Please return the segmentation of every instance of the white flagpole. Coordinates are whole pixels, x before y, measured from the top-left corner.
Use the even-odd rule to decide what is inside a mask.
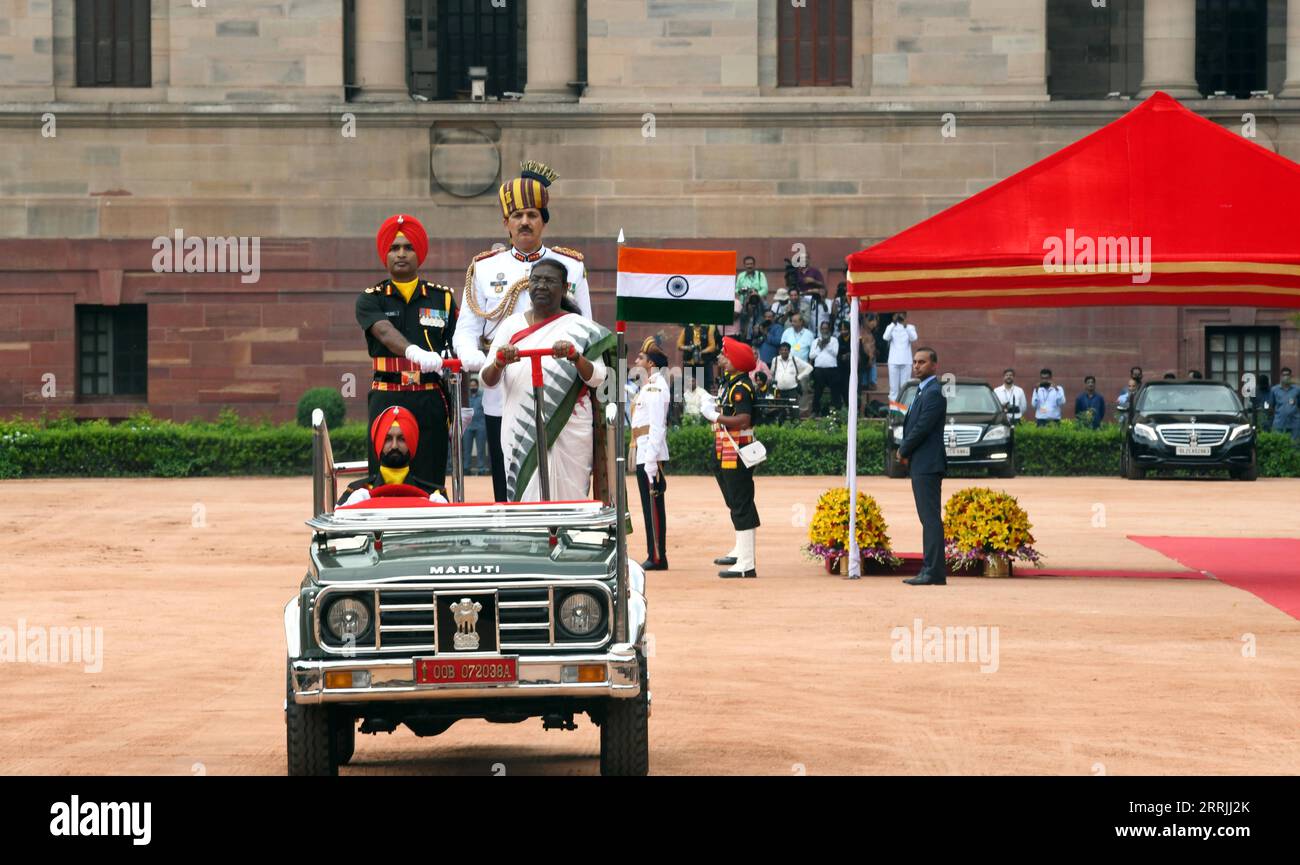
[[[853,295],[850,307],[850,338],[852,346],[849,379],[847,436],[848,440],[846,466],[849,495],[849,525],[847,578],[859,579],[861,571],[861,561],[856,536],[856,505],[857,483],[856,451],[858,408],[858,363],[860,339],[859,314],[859,298]]]

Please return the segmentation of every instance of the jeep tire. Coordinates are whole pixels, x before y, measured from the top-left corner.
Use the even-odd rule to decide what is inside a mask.
[[[608,701],[603,721],[600,727],[600,768],[602,776],[643,776],[648,774],[649,762],[648,735],[649,705],[647,664],[638,651],[641,685],[640,692],[635,698],[625,699],[614,698]]]
[[[333,720],[335,755],[337,766],[347,765],[351,760],[355,752],[356,730],[356,719],[349,716],[337,715]]]
[[[336,776],[339,764],[335,756],[336,742],[333,727],[333,719],[329,707],[321,705],[298,705],[293,700],[292,682],[288,679],[292,675],[291,662],[287,662],[285,719],[288,775],[293,776]]]

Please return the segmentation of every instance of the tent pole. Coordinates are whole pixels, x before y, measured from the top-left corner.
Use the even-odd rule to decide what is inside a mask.
[[[849,579],[859,579],[861,559],[856,538],[856,506],[857,484],[856,450],[858,409],[858,361],[860,337],[859,316],[859,298],[853,295],[850,308],[850,337],[852,348],[849,379],[847,441],[847,484],[849,492],[849,505],[848,564],[846,573]]]

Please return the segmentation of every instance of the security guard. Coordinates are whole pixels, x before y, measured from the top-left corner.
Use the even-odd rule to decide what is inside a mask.
[[[671,403],[671,391],[661,371],[667,367],[668,361],[653,337],[648,337],[633,364],[646,373],[646,382],[639,390],[633,403],[631,420],[632,434],[630,462],[635,465],[644,518],[648,552],[648,559],[642,564],[643,570],[667,570],[665,497],[666,487],[662,464],[670,459],[666,440],[668,413]]]
[[[417,271],[428,253],[428,239],[423,225],[411,215],[398,214],[385,221],[377,234],[377,251],[391,277],[364,290],[356,301],[356,318],[364,332],[375,375],[368,398],[368,419],[371,425],[384,410],[395,405],[410,410],[427,445],[411,456],[410,474],[442,486],[445,481],[448,443],[449,407],[441,379],[442,353],[451,347],[456,328],[458,310],[451,288],[419,279]],[[369,457],[371,477],[380,474],[378,458],[372,447]]]
[[[715,475],[730,513],[736,534],[735,547],[725,556],[714,560],[715,564],[732,566],[717,575],[723,578],[756,578],[755,531],[760,522],[754,499],[755,495],[752,470],[739,458],[739,449],[754,441],[753,423],[755,390],[748,373],[756,367],[756,358],[751,347],[731,337],[726,337],[717,363],[722,379],[719,389],[720,405],[711,398],[702,408],[703,416],[714,423]]]
[[[567,292],[585,317],[591,318],[590,293],[582,254],[567,247],[546,247],[541,240],[550,218],[548,187],[559,175],[541,162],[528,161],[521,164],[521,176],[500,186],[499,196],[504,226],[513,244],[509,248],[489,249],[476,255],[467,269],[461,304],[461,315],[455,339],[456,356],[461,359],[467,372],[479,372],[487,362],[486,352],[500,323],[515,312],[526,312],[531,306],[527,285],[533,264],[544,257],[556,260],[565,265],[568,279]],[[483,399],[495,500],[506,501],[506,477],[500,437],[503,396],[500,388],[486,388]]]

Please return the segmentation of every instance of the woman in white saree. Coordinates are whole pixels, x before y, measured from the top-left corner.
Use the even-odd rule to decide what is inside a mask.
[[[512,501],[540,501],[542,492],[537,470],[537,441],[534,418],[535,397],[530,361],[519,362],[519,350],[546,348],[553,352],[543,359],[543,416],[547,434],[551,501],[588,500],[592,474],[595,407],[594,390],[602,386],[608,371],[601,356],[614,346],[614,337],[608,330],[577,313],[563,309],[568,271],[561,262],[545,258],[533,265],[529,283],[530,310],[510,316],[501,323],[487,356],[494,359],[480,373],[482,386],[504,388],[501,441],[506,470],[508,498]]]

